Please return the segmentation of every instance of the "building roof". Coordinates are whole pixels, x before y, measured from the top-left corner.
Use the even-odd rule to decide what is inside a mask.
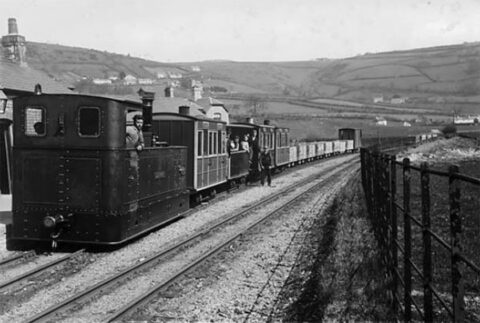
[[[194,102],[203,107],[204,107],[204,110],[207,111],[213,106],[220,106],[222,107],[228,112],[223,102],[214,98],[210,97],[206,97],[197,100]]]
[[[155,113],[179,113],[179,106],[186,106],[190,107],[190,115],[199,118],[206,118],[205,111],[203,107],[199,105],[194,102],[184,98],[176,97],[158,97],[156,95],[153,101],[152,112]],[[138,95],[114,95],[112,97],[118,100],[125,100],[137,102],[142,100]]]
[[[67,93],[72,92],[67,85],[53,79],[43,72],[33,69],[27,66],[22,66],[8,61],[0,60],[0,89],[5,90],[9,90],[33,92],[36,84],[40,84],[42,87],[42,92],[51,94],[58,93]]]
[[[196,117],[205,117],[205,109],[201,106],[189,100],[184,98],[174,97],[156,97],[153,102],[153,113],[163,112],[178,113],[180,106],[186,106],[190,107],[190,115]]]

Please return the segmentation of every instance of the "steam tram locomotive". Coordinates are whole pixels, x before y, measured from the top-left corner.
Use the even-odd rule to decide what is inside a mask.
[[[43,244],[90,245],[117,245],[122,244],[175,218],[190,207],[191,200],[198,202],[209,196],[214,196],[221,185],[235,185],[258,176],[258,153],[261,148],[267,147],[272,151],[273,167],[280,169],[331,154],[345,152],[347,146],[354,146],[354,139],[341,140],[343,147],[330,142],[301,143],[292,146],[289,142],[289,129],[266,124],[260,125],[251,122],[227,124],[223,121],[210,119],[203,114],[192,115],[187,106],[179,107],[178,113],[153,110],[153,93],[141,92],[143,103],[112,98],[73,94],[42,94],[16,98],[13,107],[14,129],[12,192],[13,198],[12,223],[7,226],[7,246],[9,250],[35,248]],[[144,119],[143,131],[146,147],[140,152],[126,146],[126,128],[136,114],[142,114]],[[228,136],[244,136],[251,135],[252,152],[228,150],[226,146]]]
[[[14,131],[12,197],[12,223],[7,226],[7,249],[29,248],[43,242],[66,242],[74,244],[117,244],[128,240],[167,221],[189,208],[189,192],[187,188],[187,146],[152,146],[150,124],[145,128],[146,148],[139,154],[132,148],[127,148],[125,140],[127,123],[136,114],[144,114],[145,121],[150,120],[143,104],[106,98],[72,94],[58,95],[42,94],[14,99]]]

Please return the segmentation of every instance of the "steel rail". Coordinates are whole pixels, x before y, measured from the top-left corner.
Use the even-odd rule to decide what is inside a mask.
[[[304,191],[296,195],[283,204],[254,222],[241,231],[236,233],[218,245],[208,252],[169,277],[166,281],[153,287],[121,308],[105,320],[108,322],[112,322],[120,320],[124,318],[133,311],[147,302],[162,290],[168,287],[178,279],[196,267],[207,261],[220,252],[234,241],[261,223],[275,215],[282,210],[293,204],[307,194],[316,190],[326,183],[322,182],[316,184]],[[332,178],[336,173],[329,175],[327,180]]]
[[[45,264],[26,272],[25,273],[15,277],[5,282],[0,284],[0,290],[1,290],[16,283],[25,279],[33,276],[47,269],[57,265],[75,257],[84,252],[84,248],[73,253],[60,258],[53,261]]]
[[[35,253],[34,251],[30,251],[26,252],[14,255],[1,260],[0,261],[0,266],[16,261],[20,259],[23,259],[32,257]]]
[[[240,218],[253,210],[258,208],[307,183],[318,180],[327,173],[327,174],[334,169],[338,169],[338,164],[323,170],[318,174],[312,178],[292,184],[276,193],[241,210],[225,217],[213,224],[169,247],[151,256],[142,262],[127,268],[113,276],[101,281],[79,293],[72,296],[57,304],[53,305],[41,312],[25,321],[26,322],[45,322],[53,318],[56,314],[66,311],[73,306],[77,306],[79,302],[92,298],[99,293],[103,292],[107,289],[127,279],[130,275],[147,269],[159,263],[162,259],[184,247],[186,245],[197,239],[209,234],[214,230],[230,222],[236,218]],[[345,161],[345,168],[359,161],[356,159]]]

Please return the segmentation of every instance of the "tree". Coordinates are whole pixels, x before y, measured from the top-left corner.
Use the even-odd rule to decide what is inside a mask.
[[[457,129],[455,125],[451,124],[449,124],[442,128],[441,130],[443,134],[446,138],[450,138],[455,136],[457,132]]]
[[[125,80],[126,75],[124,71],[120,71],[118,75],[119,79],[123,80],[124,78]]]

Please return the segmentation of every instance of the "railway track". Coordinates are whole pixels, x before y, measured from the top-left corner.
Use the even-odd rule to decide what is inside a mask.
[[[0,260],[0,267],[9,264],[11,264],[15,262],[33,257],[35,254],[35,252],[33,251],[27,251],[29,252],[18,253]]]
[[[69,312],[74,307],[81,307],[102,295],[109,293],[113,289],[124,283],[140,273],[145,272],[165,262],[168,257],[173,257],[188,247],[201,244],[198,240],[205,240],[223,227],[241,219],[270,204],[282,197],[293,194],[298,189],[307,185],[311,185],[309,189],[304,189],[299,193],[295,194],[273,210],[259,217],[241,230],[237,229],[227,237],[222,239],[221,243],[206,251],[196,252],[203,255],[186,264],[174,274],[167,277],[155,287],[138,296],[122,307],[115,309],[115,314],[106,319],[102,317],[101,321],[115,321],[123,318],[150,299],[154,295],[174,282],[186,273],[208,260],[241,235],[262,223],[282,209],[295,202],[305,194],[320,187],[326,178],[331,178],[349,167],[358,160],[346,162],[343,167],[333,166],[308,179],[291,185],[284,189],[242,210],[226,216],[189,237],[135,265],[125,269],[117,274],[106,279],[76,294],[30,318],[26,322],[58,321],[70,316]]]
[[[54,260],[46,263],[42,265],[27,271],[19,275],[12,277],[12,278],[0,283],[0,291],[2,291],[9,287],[13,285],[29,279],[46,271],[47,270],[64,263],[78,256],[85,251],[82,249]],[[33,252],[29,253],[23,254],[16,256],[10,258],[12,259],[6,259],[5,262],[6,263],[12,262],[26,257],[33,257]]]

